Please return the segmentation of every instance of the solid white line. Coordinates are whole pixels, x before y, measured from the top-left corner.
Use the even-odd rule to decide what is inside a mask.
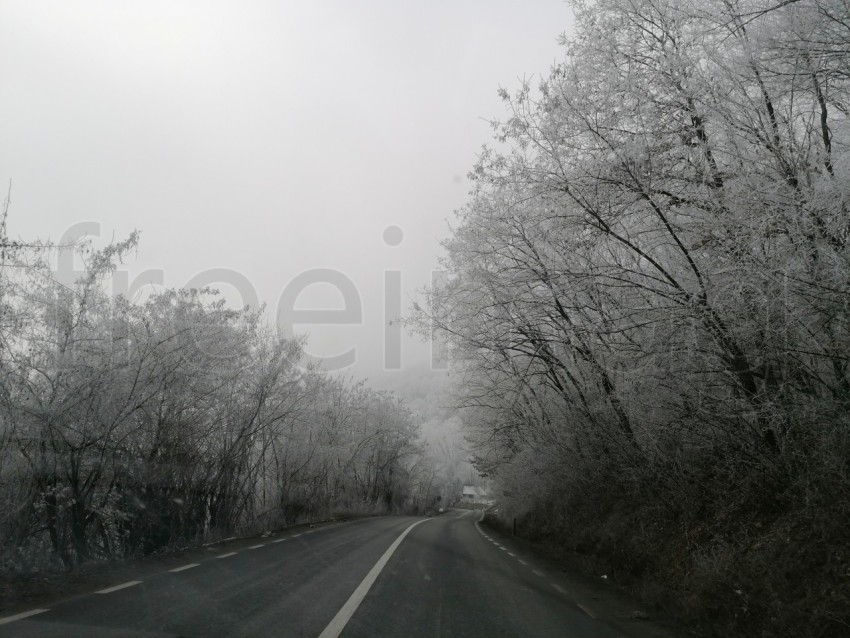
[[[426,519],[415,522],[405,529],[384,553],[355,590],[343,606],[320,635],[319,638],[337,638],[342,632],[382,570],[405,537],[413,528],[430,519]]]
[[[260,548],[265,546],[265,544],[261,543],[262,544],[258,544],[251,546],[249,546],[248,549],[255,549]]]
[[[592,619],[596,619],[597,617],[590,609],[580,603],[576,603],[578,607]]]
[[[216,558],[220,559],[229,557],[237,554],[239,552],[229,552],[231,553],[227,553],[216,556]]]
[[[537,570],[532,570],[535,575],[542,577],[545,575],[543,573]]]
[[[49,609],[36,609],[24,612],[14,615],[3,618],[0,618],[0,625],[11,623],[34,615],[49,611]]]
[[[172,573],[175,573],[183,571],[199,566],[200,565],[196,563],[192,563],[186,565],[169,570],[168,571]]]
[[[111,593],[116,591],[134,586],[139,584],[143,581],[130,581],[111,587],[101,590],[94,592],[100,594],[106,594]]]

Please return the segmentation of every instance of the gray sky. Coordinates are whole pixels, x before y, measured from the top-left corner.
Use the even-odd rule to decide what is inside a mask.
[[[281,295],[295,276],[324,268],[336,270],[352,282],[362,302],[362,325],[299,325],[296,330],[311,333],[309,351],[323,357],[356,348],[356,374],[373,375],[383,368],[385,271],[401,271],[403,307],[429,279],[452,211],[464,203],[469,186],[465,176],[492,130],[482,119],[503,116],[497,87],[517,88],[520,76],[545,74],[561,53],[555,38],[571,26],[571,13],[561,0],[344,1],[283,2],[1,0],[0,11],[0,181],[13,180],[9,235],[58,239],[76,222],[99,222],[102,240],[124,238],[134,227],[142,231],[139,255],[122,268],[131,281],[148,268],[161,270],[166,287],[184,286],[199,274],[219,267],[243,276],[275,317]],[[329,283],[316,283],[297,296],[298,308],[340,308],[343,295]],[[422,365],[428,350],[404,336],[401,366]],[[388,245],[383,236],[388,225],[401,228],[404,239],[398,246]],[[239,300],[234,289],[220,284],[230,299]],[[388,239],[398,241],[398,231],[388,231]]]

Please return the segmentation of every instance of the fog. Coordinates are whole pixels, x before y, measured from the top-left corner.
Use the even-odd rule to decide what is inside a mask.
[[[408,2],[39,2],[27,1],[0,3],[0,104],[0,179],[11,182],[10,237],[70,240],[88,234],[97,246],[141,230],[138,253],[120,268],[113,286],[139,298],[156,286],[212,285],[221,289],[233,305],[266,303],[268,318],[310,335],[307,351],[334,367],[391,384],[396,371],[429,368],[430,347],[388,325],[431,279],[453,210],[462,205],[469,189],[466,174],[493,131],[487,120],[504,115],[497,88],[515,89],[522,78],[545,72],[561,55],[556,35],[570,27],[571,11],[559,0],[520,1]],[[346,309],[338,313],[286,314],[288,309]]]

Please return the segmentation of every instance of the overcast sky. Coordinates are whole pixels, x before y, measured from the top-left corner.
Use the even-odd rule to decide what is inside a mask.
[[[483,119],[504,115],[497,87],[517,88],[520,77],[545,74],[561,54],[556,37],[571,26],[571,13],[562,0],[277,1],[187,2],[164,1],[0,0],[0,180],[13,180],[9,235],[58,239],[75,224],[86,221],[100,224],[101,243],[141,230],[139,253],[123,269],[131,281],[150,268],[169,287],[181,287],[214,268],[241,275],[275,318],[281,296],[298,274],[302,285],[323,278],[314,269],[332,269],[352,283],[362,303],[362,325],[298,325],[296,330],[310,333],[309,351],[323,358],[356,348],[355,374],[372,376],[384,367],[384,307],[386,271],[399,271],[404,308],[429,279],[453,211],[464,203],[469,187],[466,177],[482,144],[490,140],[491,129]],[[297,295],[297,308],[340,308],[344,295],[330,283],[316,283]],[[401,366],[425,362],[428,350],[404,337]],[[225,284],[217,286],[238,304],[236,290]]]

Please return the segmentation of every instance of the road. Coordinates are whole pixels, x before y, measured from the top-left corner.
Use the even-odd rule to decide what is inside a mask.
[[[366,636],[396,637],[477,636],[552,636],[576,638],[671,636],[643,620],[625,624],[605,615],[605,607],[555,569],[478,525],[478,512],[456,510],[435,518],[397,517],[369,518],[317,529],[293,536],[281,535],[217,546],[207,557],[54,604],[0,619],[0,636],[33,637],[119,637],[320,636],[324,638]]]

